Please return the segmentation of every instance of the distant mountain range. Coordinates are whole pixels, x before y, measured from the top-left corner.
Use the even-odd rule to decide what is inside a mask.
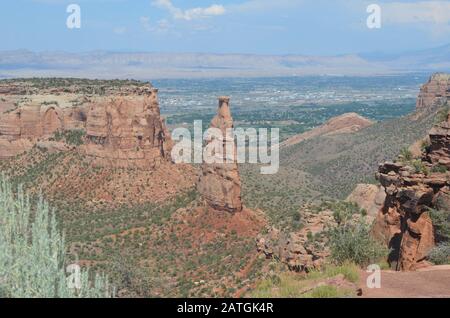
[[[420,72],[450,71],[450,44],[442,47],[399,54],[369,53],[349,55],[329,56],[229,54],[185,53],[147,53],[143,52],[131,53],[96,51],[81,53],[53,52],[34,52],[26,50],[0,51],[0,78],[21,77],[75,77],[98,78],[123,78],[146,79],[175,78],[232,77],[292,76],[311,75],[379,75]]]

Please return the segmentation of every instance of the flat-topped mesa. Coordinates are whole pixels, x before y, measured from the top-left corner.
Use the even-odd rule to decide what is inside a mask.
[[[87,114],[86,131],[87,144],[81,147],[81,151],[94,159],[92,163],[96,166],[126,168],[152,169],[158,166],[164,160],[169,159],[172,141],[164,120],[161,116],[157,96],[158,89],[152,88],[148,93],[130,98],[123,96],[115,96],[109,100],[91,105]]]
[[[172,142],[164,121],[160,114],[157,91],[151,84],[131,81],[107,81],[64,79],[41,79],[43,80],[0,81],[0,87],[5,92],[1,99],[8,101],[2,104],[9,107],[0,116],[0,159],[8,158],[30,150],[35,145],[46,148],[69,150],[74,149],[91,159],[94,166],[124,168],[153,169],[163,160],[168,160]],[[82,145],[68,145],[65,138],[55,138],[56,131],[67,132],[78,130],[85,132]]]
[[[23,79],[0,80],[0,94],[30,96],[36,95],[77,94],[102,96],[119,95],[125,96],[134,95],[146,95],[153,87],[151,83],[132,80],[97,80],[70,78],[45,78],[43,79],[33,78]]]
[[[423,112],[440,106],[446,103],[450,98],[450,74],[440,73],[436,73],[431,76],[428,82],[421,87],[420,93],[417,100],[416,107],[417,112]]]
[[[226,160],[222,163],[203,163],[200,176],[197,185],[198,190],[209,207],[218,211],[224,211],[232,213],[240,212],[243,208],[241,200],[241,184],[236,157],[236,145],[233,137],[228,135],[233,127],[233,121],[230,110],[229,103],[230,97],[219,97],[219,103],[218,112],[211,122],[211,128],[215,128],[220,129],[224,138],[221,155],[226,159],[226,145],[233,145],[234,148],[232,160]],[[211,144],[211,140],[206,143]]]

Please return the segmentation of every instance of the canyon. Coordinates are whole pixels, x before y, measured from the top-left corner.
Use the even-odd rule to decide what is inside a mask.
[[[355,113],[345,113],[327,120],[316,128],[290,138],[282,145],[280,174],[252,179],[247,166],[238,164],[235,157],[223,163],[173,164],[170,153],[174,145],[166,121],[161,112],[157,89],[148,83],[132,81],[99,81],[63,79],[0,81],[0,168],[16,185],[21,184],[32,197],[43,195],[60,211],[58,217],[67,233],[70,255],[96,270],[119,269],[111,274],[119,280],[132,277],[133,283],[120,289],[120,296],[241,296],[252,290],[263,277],[273,272],[270,268],[275,260],[297,274],[318,271],[329,265],[331,255],[327,231],[340,225],[335,214],[340,205],[328,204],[337,198],[319,192],[339,179],[349,178],[350,196],[338,185],[338,191],[357,214],[353,220],[374,223],[371,235],[391,250],[388,261],[393,270],[414,271],[429,266],[428,254],[439,242],[429,209],[449,210],[450,120],[442,116],[426,136],[421,134],[430,122],[440,114],[450,99],[450,76],[436,73],[420,90],[415,113],[388,123],[370,120]],[[235,128],[230,97],[220,96],[210,126],[224,133],[217,156],[225,156],[227,147],[237,148],[233,137],[227,135],[227,129]],[[403,137],[416,143],[394,161],[380,160],[387,157],[394,158],[383,146]],[[276,206],[277,214],[251,200],[248,188],[258,194],[258,198]],[[373,184],[364,184],[360,175],[373,176],[372,161],[381,162]],[[306,179],[304,187],[299,187],[297,181]],[[398,154],[400,146],[394,145],[392,152]],[[416,133],[407,135],[407,126]],[[207,139],[206,148],[215,141]],[[306,200],[293,203],[299,196]],[[353,165],[355,157],[361,165]],[[279,201],[273,200],[275,195],[281,196]],[[316,164],[318,168],[306,170]],[[269,180],[269,186],[261,180]],[[304,198],[312,192],[312,198]]]
[[[428,259],[429,253],[436,245],[435,227],[430,216],[430,209],[449,211],[448,200],[450,174],[449,170],[449,124],[447,115],[450,96],[450,75],[438,73],[431,76],[428,82],[423,85],[417,98],[416,111],[404,119],[407,125],[413,125],[431,114],[436,114],[437,121],[428,134],[406,149],[407,158],[401,155],[394,162],[390,161],[380,164],[376,176],[378,184],[358,184],[346,199],[364,211],[364,218],[368,224],[373,224],[372,231],[373,239],[378,240],[390,251],[388,261],[392,269],[400,271],[414,271],[431,265]],[[256,242],[258,250],[269,259],[277,259],[289,266],[292,270],[302,272],[320,268],[329,256],[327,230],[336,226],[336,221],[333,217],[333,208],[315,208],[313,213],[310,205],[306,204],[300,207],[300,216],[303,220],[303,227],[299,230],[286,232],[276,228],[270,228],[268,233],[257,238]],[[323,135],[325,140],[332,122],[342,122],[340,118],[356,117],[343,115],[307,133],[293,137],[284,144],[284,148],[298,147],[299,151],[314,143],[319,143],[317,136]],[[360,128],[361,132],[372,129],[374,124],[370,124]],[[313,236],[315,244],[310,244]],[[331,141],[335,140],[333,135]]]

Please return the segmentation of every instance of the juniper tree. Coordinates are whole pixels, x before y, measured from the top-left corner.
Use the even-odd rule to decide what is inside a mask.
[[[109,297],[113,295],[112,289],[109,287],[107,278],[102,275],[97,275],[91,280],[88,270],[81,269],[71,275],[67,274],[65,259],[65,246],[64,235],[58,230],[54,212],[41,197],[36,204],[32,205],[30,199],[19,186],[16,194],[12,191],[12,186],[4,176],[0,176],[0,297],[41,298],[71,298],[75,297],[86,298],[94,298]]]

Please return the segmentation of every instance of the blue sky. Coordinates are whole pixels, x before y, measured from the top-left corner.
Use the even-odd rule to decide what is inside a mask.
[[[10,0],[0,3],[1,50],[26,49],[38,51],[50,51],[59,50],[73,52],[97,50],[126,51],[237,53],[330,55],[378,51],[387,52],[398,52],[435,47],[450,43],[450,0],[441,1],[313,0],[196,0],[192,1],[166,0]],[[66,25],[66,7],[73,2],[81,7],[81,29],[68,29]],[[370,30],[365,23],[369,14],[365,11],[370,3],[378,3],[381,8],[382,28]]]

